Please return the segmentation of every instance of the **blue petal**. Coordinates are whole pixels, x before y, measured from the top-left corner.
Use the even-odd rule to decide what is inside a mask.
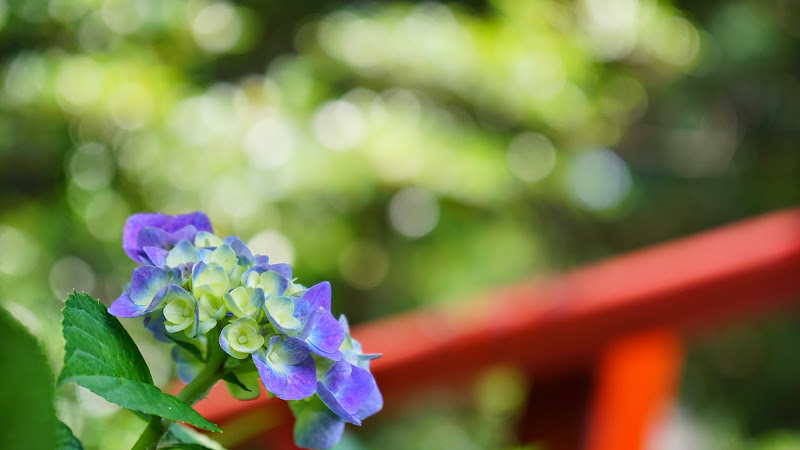
[[[317,392],[321,400],[337,415],[344,420],[357,425],[361,425],[361,420],[356,414],[365,404],[369,400],[375,401],[377,399],[370,399],[377,387],[373,375],[367,371],[344,361],[339,361],[319,380]],[[373,409],[375,405],[369,404],[367,410]]]
[[[259,268],[259,273],[269,270],[275,271],[284,277],[290,280],[292,279],[292,269],[290,265],[285,263],[271,264],[268,263],[269,257],[265,255],[256,255],[254,260],[253,267],[255,268]]]
[[[359,409],[355,412],[355,416],[362,421],[380,411],[383,406],[383,398],[379,389],[376,384],[373,390]]]
[[[170,233],[175,241],[186,240],[194,243],[195,236],[197,235],[198,231],[196,227],[192,225],[188,225],[184,227]]]
[[[175,241],[173,239],[170,234],[160,228],[150,227],[146,227],[141,229],[137,237],[137,244],[140,249],[149,246],[166,249],[171,248]]]
[[[304,328],[298,337],[307,343],[311,351],[316,354],[337,361],[343,358],[339,349],[345,337],[345,333],[342,327],[338,321],[334,319],[330,312],[321,307],[318,307],[312,311],[305,324]]]
[[[339,318],[339,322],[345,332],[345,333],[349,334],[350,332],[350,328],[348,320],[344,314],[341,314]]]
[[[253,360],[267,390],[277,397],[286,400],[297,400],[306,398],[314,394],[317,388],[316,375],[316,370],[313,358],[305,347],[300,342],[280,336],[273,336],[267,349],[262,349],[252,354]]]
[[[153,335],[156,340],[163,343],[172,343],[172,340],[167,337],[165,327],[164,329],[165,318],[163,314],[159,311],[156,315],[149,315],[144,318],[144,324],[145,328],[149,330]]]
[[[139,317],[149,313],[157,309],[160,305],[164,297],[168,290],[169,284],[161,289],[151,298],[149,303],[145,304],[141,304],[133,302],[130,290],[126,290],[108,309],[109,313],[118,317],[129,318]]]
[[[201,273],[209,267],[207,262],[201,261],[194,265],[192,272],[192,286],[198,286],[198,277],[200,273]],[[202,252],[198,251],[198,257],[199,259]]]
[[[313,308],[321,307],[328,311],[331,311],[331,287],[329,282],[325,281],[317,284],[308,289],[304,294],[302,298],[310,304]]]
[[[292,269],[290,265],[285,263],[281,263],[277,264],[269,265],[269,269],[278,273],[284,277],[288,279],[292,279]]]
[[[163,267],[165,266],[167,256],[169,252],[165,249],[151,246],[143,247],[143,251],[149,260],[154,266]]]
[[[171,354],[173,360],[176,364],[177,374],[184,383],[190,383],[203,369],[204,365],[198,361],[194,356],[184,349],[177,345],[172,347]]]
[[[147,305],[144,306],[135,304],[130,298],[128,292],[124,292],[108,309],[109,313],[117,317],[128,318],[138,317],[144,315],[144,311],[147,307]]]
[[[357,355],[356,360],[358,361],[354,364],[363,369],[368,370],[370,369],[370,362],[375,359],[378,359],[384,355],[381,353],[370,353],[366,354],[362,353]]]
[[[210,256],[212,252],[217,248],[213,247],[206,247],[197,250],[197,257],[198,261],[208,264],[210,261]]]
[[[170,283],[173,278],[173,274],[166,270],[152,266],[140,266],[133,271],[129,294],[131,301],[141,306],[149,306],[158,292]]]
[[[323,449],[333,448],[341,439],[344,429],[345,423],[332,413],[316,398],[312,398],[311,401],[295,402],[290,402],[290,406],[296,417],[294,428],[294,440],[297,445],[304,448]]]
[[[244,263],[244,265],[250,265],[253,263],[254,257],[251,251],[238,237],[234,236],[230,236],[223,239],[223,243],[224,242],[231,246],[239,259],[239,263]]]
[[[327,389],[333,392],[337,392],[346,384],[352,373],[352,365],[344,361],[340,361],[333,364],[318,380],[323,383]]]

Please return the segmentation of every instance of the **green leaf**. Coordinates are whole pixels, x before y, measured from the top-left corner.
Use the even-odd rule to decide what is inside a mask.
[[[62,385],[78,376],[102,376],[115,377],[149,384],[153,383],[150,371],[136,345],[117,319],[108,313],[104,305],[84,293],[69,295],[63,313],[63,334],[66,340],[64,365],[57,384]]]
[[[0,447],[4,449],[45,449],[54,448],[57,440],[56,431],[57,422],[54,405],[53,373],[35,338],[16,320],[4,309],[0,307],[0,369],[2,373],[0,380]]]
[[[234,385],[247,392],[251,392],[251,390],[241,382],[235,374],[231,372],[229,372],[222,377],[222,381],[223,380]]]
[[[190,424],[211,431],[221,431],[216,425],[204,418],[192,408],[173,396],[164,393],[154,385],[148,368],[138,349],[126,331],[115,317],[109,314],[103,305],[86,294],[73,294],[68,297],[63,313],[63,333],[66,340],[66,351],[64,367],[59,378],[59,385],[69,382],[74,382],[90,390],[108,401],[132,410]]]
[[[198,448],[203,448],[213,450],[226,450],[223,446],[216,441],[205,435],[200,433],[189,427],[179,424],[174,424],[169,430],[164,439],[160,442],[167,444],[168,448],[183,445],[194,445]]]
[[[59,420],[57,424],[57,432],[58,442],[56,448],[58,450],[82,450],[84,449],[82,445],[74,435],[68,426]]]
[[[226,382],[226,387],[232,396],[240,400],[252,400],[259,397],[261,393],[260,385],[261,381],[259,374],[256,370],[252,370],[246,366],[240,366],[225,374],[222,379]],[[256,369],[253,365],[252,369]]]
[[[71,380],[103,397],[108,401],[119,405],[125,408],[177,421],[186,422],[203,429],[218,432],[222,431],[215,424],[204,418],[192,408],[174,396],[163,393],[159,388],[151,384],[107,376],[81,376],[72,378]]]

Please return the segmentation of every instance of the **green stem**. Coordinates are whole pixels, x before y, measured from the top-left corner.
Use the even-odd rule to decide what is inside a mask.
[[[207,362],[203,369],[194,379],[177,394],[178,399],[191,406],[201,399],[208,391],[223,375],[224,366],[227,356],[217,343],[219,338],[220,328],[213,328],[207,336]],[[147,426],[131,450],[154,450],[174,422],[173,420],[163,419],[157,416],[152,416]]]

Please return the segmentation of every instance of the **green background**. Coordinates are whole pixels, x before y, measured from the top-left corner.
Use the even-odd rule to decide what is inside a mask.
[[[207,211],[219,234],[235,234],[274,259],[292,263],[302,283],[332,281],[334,309],[357,323],[426,305],[457,304],[469,295],[529,277],[545,276],[623,252],[796,204],[800,193],[800,100],[799,3],[785,0],[712,2],[506,0],[433,3],[394,2],[134,0],[0,0],[0,303],[37,336],[56,372],[63,354],[59,312],[68,291],[86,291],[107,305],[118,296],[134,265],[120,249],[120,230],[129,213]],[[800,445],[798,365],[800,326],[785,316],[725,329],[692,345],[678,415],[698,444],[714,448],[787,448]],[[444,400],[377,418],[344,439],[347,448],[510,448],[525,386],[513,372],[490,371],[460,403]],[[90,448],[124,447],[134,441],[143,423],[79,388],[59,388],[58,414]],[[160,385],[172,378],[168,354],[132,321],[127,322]]]

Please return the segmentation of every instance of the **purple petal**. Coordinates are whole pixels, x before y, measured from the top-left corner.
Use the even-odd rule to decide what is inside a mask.
[[[186,240],[193,243],[198,232],[197,228],[192,225],[188,225],[175,231],[170,233],[175,241]]]
[[[131,298],[130,291],[125,291],[108,309],[109,313],[118,317],[129,318],[138,317],[150,313],[159,306],[167,291],[168,285],[160,290],[150,299],[149,303],[141,304],[134,302]]]
[[[162,228],[168,232],[173,233],[191,225],[198,231],[205,231],[213,234],[213,229],[208,217],[204,212],[196,212],[174,216],[166,216],[171,219]]]
[[[286,364],[293,365],[301,363],[305,360],[309,353],[307,348],[302,341],[291,337],[287,337],[273,336],[270,340],[267,350],[268,354],[272,351],[274,346],[280,345],[279,349],[281,361]]]
[[[330,391],[319,381],[317,384],[317,394],[326,406],[335,414],[344,421],[360,426],[362,421],[352,413],[349,412],[340,405],[334,394]]]
[[[321,307],[328,311],[331,311],[331,287],[329,282],[325,281],[317,284],[308,289],[304,294],[302,298],[308,302],[313,308]]]
[[[153,244],[146,244],[139,241],[140,232],[146,228],[153,228],[162,230],[168,234],[180,234],[191,233],[191,230],[186,227],[191,226],[197,231],[204,231],[213,232],[209,219],[204,213],[200,212],[193,213],[175,216],[171,216],[158,213],[138,213],[129,217],[123,229],[122,244],[125,253],[132,259],[137,262],[142,262],[140,258],[144,255],[142,249],[143,246]]]
[[[133,302],[127,292],[125,292],[115,301],[112,304],[108,309],[109,313],[117,317],[128,318],[138,317],[144,315],[144,312],[148,305],[138,305]]]
[[[280,356],[276,358],[270,358],[267,350],[262,349],[252,354],[253,359],[263,383],[269,392],[278,397],[285,400],[297,400],[306,398],[314,394],[317,388],[315,363],[311,355],[301,345],[287,341],[283,337],[275,336],[270,341],[269,350],[274,351],[286,350],[286,359]],[[287,363],[287,361],[299,359],[304,353],[304,357],[294,364]]]
[[[269,257],[265,255],[256,255],[254,259],[254,261],[253,265],[255,266],[259,266],[268,265],[269,261]]]
[[[326,405],[336,414],[344,420],[360,426],[361,421],[355,414],[370,398],[376,388],[376,384],[371,373],[356,366],[351,365],[343,360],[335,364],[322,378],[318,383],[318,395]],[[346,371],[344,365],[349,366],[351,372],[345,379],[341,379]],[[369,410],[375,405],[368,405]]]
[[[141,229],[137,238],[137,247],[142,250],[144,247],[149,246],[166,249],[171,248],[174,243],[174,241],[170,234],[160,228],[150,227],[146,227]]]
[[[345,384],[352,374],[352,365],[344,361],[340,361],[335,363],[320,377],[319,381],[325,385],[327,389],[333,392],[338,392]]]
[[[170,217],[165,215],[156,213],[137,213],[128,218],[123,228],[122,245],[125,252],[130,258],[139,263],[139,253],[142,249],[138,244],[138,237],[141,230],[146,227],[162,227]]]
[[[149,260],[154,266],[163,267],[165,266],[167,256],[169,252],[162,248],[150,246],[145,246],[147,247],[143,247],[143,251]]]
[[[128,292],[131,300],[138,305],[146,307],[150,305],[158,292],[172,281],[173,275],[171,272],[154,266],[142,266],[135,269],[132,275],[132,281]]]
[[[313,353],[337,361],[343,358],[339,348],[344,340],[345,333],[338,321],[334,319],[330,312],[319,306],[313,311],[300,335],[298,337],[306,342]]]

